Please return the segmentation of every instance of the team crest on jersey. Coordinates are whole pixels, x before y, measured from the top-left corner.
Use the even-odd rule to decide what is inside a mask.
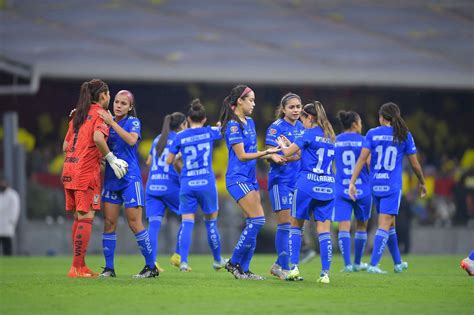
[[[277,130],[273,128],[270,129],[270,134],[275,135],[277,132]]]
[[[238,131],[238,127],[236,126],[232,126],[230,129],[231,133],[237,133]]]
[[[95,194],[93,199],[93,203],[96,204],[98,203],[99,199],[99,194]]]
[[[138,127],[139,126],[139,122],[136,120],[132,122],[133,126]]]

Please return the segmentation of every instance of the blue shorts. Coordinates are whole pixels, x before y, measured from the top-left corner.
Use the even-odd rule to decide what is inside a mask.
[[[402,195],[402,191],[398,191],[400,192],[395,193],[385,196],[373,196],[373,198],[375,206],[377,213],[382,214],[394,215],[398,215],[401,199]]]
[[[323,222],[327,220],[330,220],[334,209],[334,199],[326,200],[320,200],[314,199],[308,194],[302,190],[296,189],[293,196],[294,200],[291,211],[291,216],[299,220],[310,220],[311,216],[313,216],[314,220]]]
[[[210,214],[215,212],[219,210],[218,203],[218,198],[217,189],[215,185],[213,187],[209,187],[209,189],[199,190],[195,190],[183,189],[183,185],[180,191],[179,200],[179,212],[181,215],[186,214],[193,214],[197,212],[198,205],[200,205],[202,210],[204,214]]]
[[[288,186],[284,184],[275,184],[269,188],[269,196],[273,211],[277,212],[281,210],[287,210],[291,209],[292,205],[293,195],[294,188]]]
[[[177,190],[175,193],[171,193],[166,195],[158,196],[147,194],[146,197],[146,217],[148,218],[156,216],[164,216],[166,207],[168,208],[179,216],[179,193]]]
[[[226,187],[229,193],[234,199],[237,202],[241,199],[251,191],[254,190],[258,192],[259,188],[259,186],[257,182],[254,183],[250,182],[239,182],[237,183]]]
[[[108,203],[124,205],[125,208],[129,208],[144,207],[144,202],[143,197],[145,196],[142,181],[135,181],[137,182],[132,182],[127,186],[121,190],[113,191],[104,189],[102,192],[102,201]]]
[[[333,215],[331,220],[337,222],[346,221],[350,221],[352,216],[352,210],[354,210],[354,215],[358,221],[368,221],[371,216],[372,202],[372,198],[370,194],[355,201],[346,198],[342,196],[336,196],[335,201],[335,206]]]

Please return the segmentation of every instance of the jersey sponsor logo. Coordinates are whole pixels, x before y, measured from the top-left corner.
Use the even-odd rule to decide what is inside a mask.
[[[375,135],[377,136],[373,136],[373,141],[393,141],[393,136],[389,135]]]
[[[167,191],[168,189],[168,187],[164,185],[150,185],[149,188],[149,190],[154,191]]]
[[[192,180],[188,182],[188,185],[191,186],[195,187],[198,186],[203,186],[208,184],[208,180],[204,179],[199,179],[201,180]]]
[[[62,176],[62,182],[72,182],[72,177],[70,176]]]
[[[233,126],[230,128],[230,132],[233,133],[237,133],[238,131],[238,127],[237,126]]]
[[[136,120],[132,122],[133,126],[138,127],[140,125],[139,121]]]
[[[356,189],[356,193],[357,195],[361,195],[363,194],[363,190],[359,189]],[[344,194],[349,195],[349,191],[348,189],[344,189]]]
[[[373,188],[372,188],[374,192],[386,192],[390,191],[390,186],[384,185],[376,185],[378,186],[373,186]]]
[[[77,163],[79,162],[79,158],[77,157],[66,157],[65,162],[66,163]]]
[[[333,189],[328,187],[313,187],[313,189],[312,190],[317,193],[328,194],[333,194]]]

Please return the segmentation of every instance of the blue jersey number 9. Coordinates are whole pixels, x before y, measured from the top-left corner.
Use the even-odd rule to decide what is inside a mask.
[[[350,150],[346,150],[348,151],[344,151],[342,155],[342,161],[345,166],[349,166],[344,168],[343,167],[343,172],[347,175],[352,175],[355,167],[356,162],[356,158],[354,152]]]

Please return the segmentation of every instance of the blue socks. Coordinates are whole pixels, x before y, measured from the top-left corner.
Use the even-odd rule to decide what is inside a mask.
[[[364,253],[366,244],[367,242],[367,232],[358,231],[357,230],[355,234],[355,238],[354,247],[355,247],[354,254],[354,264],[358,265],[361,264],[361,259]]]
[[[402,262],[401,259],[400,251],[399,250],[397,237],[396,230],[393,226],[389,231],[389,237],[387,243],[387,245],[391,253],[394,264],[399,264]]]
[[[389,237],[389,233],[385,230],[379,228],[376,232],[374,240],[374,244],[370,265],[373,266],[377,266],[382,256],[384,251]]]
[[[135,236],[136,240],[141,252],[145,259],[146,265],[150,267],[150,268],[154,268],[155,264],[155,262],[153,256],[153,252],[148,232],[146,229],[145,229],[140,232],[136,233]]]
[[[344,260],[344,265],[346,266],[351,265],[351,236],[349,231],[339,231],[338,236],[338,242],[340,250]]]
[[[221,261],[221,252],[220,235],[218,229],[217,223],[217,219],[213,219],[211,220],[205,220],[205,225],[207,230],[207,234],[209,247],[210,247],[213,254],[214,260],[214,261],[219,262]]]
[[[277,258],[276,263],[284,270],[289,270],[289,233],[291,227],[289,223],[284,223],[279,225],[278,223],[275,238],[275,246],[277,254]]]
[[[470,260],[474,260],[474,250],[470,253],[469,258]]]
[[[188,255],[192,240],[192,234],[194,226],[194,220],[192,219],[182,219],[181,230],[179,238],[179,247],[181,259],[182,264],[183,262],[187,263],[188,261]]]
[[[231,264],[240,264],[244,272],[248,271],[248,267],[253,256],[256,244],[256,239],[259,232],[265,222],[265,216],[260,216],[262,217],[248,218],[246,221],[246,226],[242,232],[238,241],[234,249],[231,259]],[[246,265],[247,270],[243,269]]]
[[[103,255],[104,255],[106,265],[105,267],[107,268],[114,269],[114,256],[116,245],[117,237],[115,232],[111,232],[113,233],[103,233],[102,238]]]
[[[299,258],[301,246],[302,238],[302,228],[295,227],[291,227],[290,229],[289,238],[289,247],[290,259],[290,263],[294,266],[299,264]]]
[[[175,252],[176,254],[180,254],[179,237],[180,239],[182,229],[182,225],[180,225],[179,228],[176,239],[176,245]]]
[[[160,228],[161,228],[162,216],[151,216],[153,217],[149,217],[149,223],[148,232],[153,253],[153,259],[155,262],[158,254],[158,239]]]
[[[329,232],[326,232],[319,234],[320,252],[321,261],[322,265],[322,271],[325,272],[329,272],[332,258],[332,245],[331,236]],[[350,243],[350,239],[349,237],[349,241]],[[349,254],[350,256],[350,251]]]

